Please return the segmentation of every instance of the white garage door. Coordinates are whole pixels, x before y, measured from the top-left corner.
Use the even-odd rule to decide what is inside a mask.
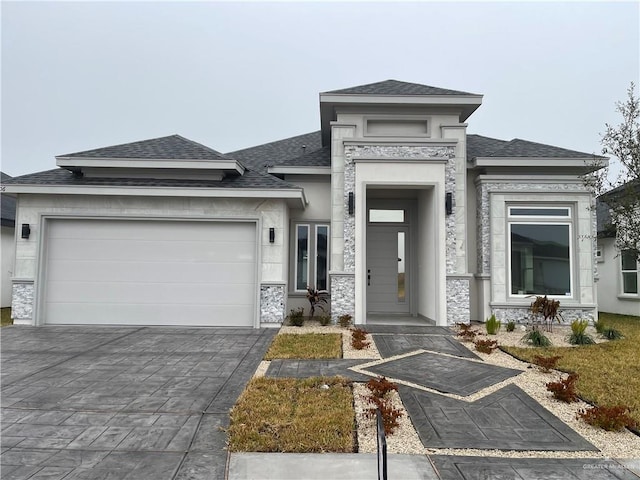
[[[256,291],[256,228],[254,223],[240,222],[222,222],[111,220],[75,220],[58,219],[49,221],[46,242],[45,296],[43,317],[46,324],[178,325],[203,326],[254,326]]]

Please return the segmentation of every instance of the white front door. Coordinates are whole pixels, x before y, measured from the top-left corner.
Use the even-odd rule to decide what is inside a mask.
[[[410,278],[407,257],[409,250],[409,226],[381,225],[369,225],[367,232],[367,307],[368,313],[387,313],[410,314]]]

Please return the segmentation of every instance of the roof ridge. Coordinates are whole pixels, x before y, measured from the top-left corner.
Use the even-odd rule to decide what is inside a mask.
[[[280,139],[265,143],[251,146],[236,150],[224,153],[224,155],[230,155],[234,153],[239,153],[244,151],[266,146],[293,139],[301,137],[318,133],[322,133],[320,129],[300,134],[289,137],[280,138]]]
[[[226,155],[208,146],[190,139],[183,136],[179,134],[174,134],[170,136],[172,136],[178,138],[191,144],[206,149],[219,156],[230,158],[225,156]],[[159,137],[162,138],[169,138],[167,137]],[[155,139],[150,139],[153,140]]]

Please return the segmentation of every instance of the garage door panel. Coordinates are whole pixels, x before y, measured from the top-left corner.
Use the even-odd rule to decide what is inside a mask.
[[[176,262],[167,262],[163,263],[155,262],[111,262],[101,261],[72,262],[56,261],[51,263],[48,276],[48,281],[72,281],[82,278],[92,282],[174,282],[178,280],[185,282],[231,283],[246,282],[247,278],[253,277],[255,265],[251,263],[223,263],[203,262],[190,265]]]
[[[231,325],[252,326],[252,323],[238,323],[236,318],[253,319],[254,311],[252,307],[247,306],[242,308],[225,306],[220,306],[213,315],[208,305],[159,305],[155,307],[143,304],[139,305],[122,305],[104,304],[100,305],[78,304],[60,304],[52,304],[49,311],[52,317],[64,319],[60,324],[84,325],[88,324],[109,325],[140,325],[140,317],[148,319],[143,325],[161,325],[216,326],[220,325],[225,326]]]
[[[205,325],[250,326],[254,323],[257,292],[256,271],[256,225],[248,222],[203,222],[119,220],[64,220],[49,220],[47,225],[44,318],[46,323],[71,324]]]

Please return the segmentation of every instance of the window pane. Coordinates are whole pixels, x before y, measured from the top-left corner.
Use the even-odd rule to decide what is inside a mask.
[[[370,209],[369,212],[369,222],[374,223],[386,223],[390,222],[397,223],[403,223],[405,214],[404,210]]]
[[[297,228],[297,232],[296,236],[297,238],[296,267],[296,290],[305,290],[308,285],[308,231],[309,227],[305,225],[299,225]]]
[[[569,217],[569,209],[563,208],[524,208],[510,207],[510,215],[515,216],[550,216]]]
[[[327,271],[328,237],[328,226],[317,226],[316,241],[316,248],[317,252],[316,261],[316,288],[319,290],[327,290]]]
[[[398,249],[397,253],[398,257],[398,282],[397,286],[398,302],[402,303],[406,301],[405,280],[405,232],[398,232]]]
[[[511,294],[534,294],[569,295],[571,291],[571,269],[569,251],[569,225],[549,224],[511,224]]]
[[[636,272],[632,272],[628,273],[622,273],[623,279],[623,293],[628,294],[638,294],[638,276]]]
[[[637,271],[637,266],[636,257],[633,251],[626,250],[621,253],[622,270],[631,271],[629,270]]]

